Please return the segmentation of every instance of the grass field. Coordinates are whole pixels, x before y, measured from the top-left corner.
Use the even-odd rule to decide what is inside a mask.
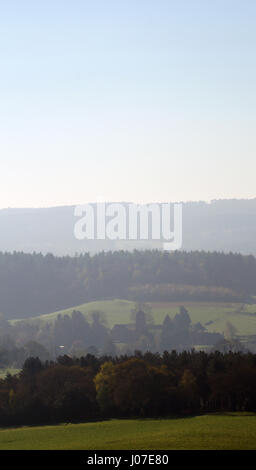
[[[149,419],[143,420],[115,420],[93,423],[60,425],[56,426],[26,427],[7,429],[0,429],[0,450],[7,450],[123,450],[127,449],[148,450],[235,450],[241,450],[256,449],[256,414],[234,413],[232,414],[217,414],[192,417],[154,420]]]
[[[227,322],[232,323],[237,330],[237,335],[256,335],[256,315],[253,314],[256,312],[256,304],[251,305],[235,303],[217,302],[153,302],[149,304],[152,309],[152,314],[155,323],[161,323],[167,313],[173,318],[178,311],[180,305],[184,305],[188,310],[193,324],[199,322],[203,324],[209,332],[216,332],[223,333]],[[79,310],[89,318],[91,311],[98,310],[103,311],[109,327],[113,327],[115,323],[124,324],[131,322],[131,312],[134,308],[135,302],[119,299],[113,300],[89,302],[81,305],[57,312],[27,319],[28,322],[50,322],[55,320],[58,314],[65,315],[71,315],[74,309]],[[11,322],[19,321],[18,319]]]

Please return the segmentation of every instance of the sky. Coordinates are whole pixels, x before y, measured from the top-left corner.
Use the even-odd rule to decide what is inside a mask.
[[[255,133],[256,114],[256,4],[253,0],[61,0],[0,0],[0,208],[13,207],[43,207],[80,204],[97,201],[125,201],[141,203],[158,202],[170,202],[255,197],[256,149]]]

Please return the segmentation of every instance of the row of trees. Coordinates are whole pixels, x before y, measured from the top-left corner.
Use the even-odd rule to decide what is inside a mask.
[[[30,356],[38,356],[41,360],[54,359],[60,352],[78,357],[87,353],[119,355],[126,353],[132,354],[135,350],[158,352],[173,349],[180,351],[199,345],[212,346],[224,340],[224,336],[217,333],[209,333],[201,323],[192,324],[188,311],[182,306],[172,320],[167,314],[161,324],[154,324],[149,305],[137,304],[131,315],[131,322],[127,324],[117,324],[109,329],[103,312],[97,311],[92,312],[88,320],[80,311],[74,310],[72,315],[58,315],[55,321],[48,323],[23,321],[12,324],[5,321],[0,326],[0,367],[12,366],[16,368],[21,366],[26,358]]]
[[[217,411],[256,411],[256,355],[229,352],[225,354],[218,352],[208,354],[194,351],[178,353],[173,351],[163,353],[162,355],[149,353],[144,354],[137,352],[131,357],[124,356],[113,358],[106,356],[97,358],[91,354],[74,360],[67,356],[62,356],[55,362],[42,362],[37,358],[27,358],[20,374],[15,376],[8,375],[4,380],[0,380],[0,425],[27,424],[79,421],[119,417],[148,417],[169,416],[175,414]]]
[[[244,256],[237,254],[209,253],[205,252],[175,252],[171,253],[154,250],[129,252],[121,251],[100,253],[93,256],[86,254],[74,257],[56,257],[50,254],[44,256],[40,254],[11,253],[0,253],[0,312],[4,313],[7,318],[22,318],[57,311],[97,299],[116,298],[123,298],[146,301],[159,300],[213,300],[244,301],[256,294],[256,259],[252,256]]]

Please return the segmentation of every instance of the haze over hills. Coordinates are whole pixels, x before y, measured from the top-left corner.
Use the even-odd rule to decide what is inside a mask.
[[[32,209],[28,208],[20,209],[9,208],[0,210],[0,251],[11,252],[16,251],[50,253],[57,255],[72,255],[83,252],[95,253],[103,251],[126,249],[124,250],[161,248],[162,244],[157,241],[145,241],[77,240],[74,235],[74,226],[78,219],[74,215],[75,206],[62,206],[64,207],[41,208]],[[256,198],[252,199],[237,199],[215,200],[209,203],[201,201],[183,203],[183,239],[182,250],[188,251],[195,250],[231,252],[256,255]]]

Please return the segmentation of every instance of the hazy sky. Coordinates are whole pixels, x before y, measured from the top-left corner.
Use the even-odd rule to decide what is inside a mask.
[[[255,196],[256,150],[256,4],[254,0],[0,0],[0,152],[1,170],[0,174],[1,196],[0,207],[36,207],[82,203],[98,200],[137,202],[203,200]]]

